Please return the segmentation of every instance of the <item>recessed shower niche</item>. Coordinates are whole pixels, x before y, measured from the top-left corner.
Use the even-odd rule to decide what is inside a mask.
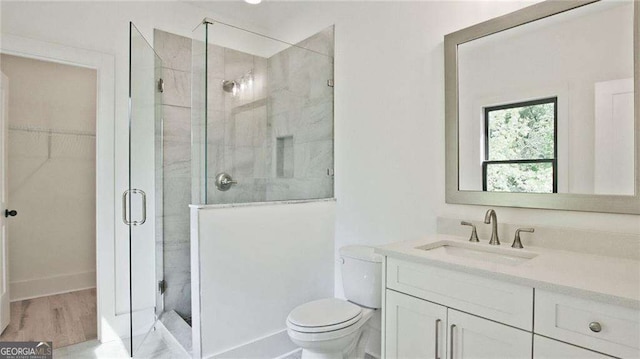
[[[293,136],[285,136],[283,137],[277,137],[276,142],[277,142],[276,151],[275,158],[276,156],[276,177],[281,178],[292,178],[294,175],[294,153]]]

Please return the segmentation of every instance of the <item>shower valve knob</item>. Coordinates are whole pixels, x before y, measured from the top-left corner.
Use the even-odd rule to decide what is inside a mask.
[[[18,214],[16,210],[10,210],[6,209],[5,212],[5,217],[10,217],[10,216],[12,217],[17,215]]]
[[[222,191],[226,191],[230,189],[232,185],[238,184],[237,183],[237,181],[233,180],[231,176],[228,174],[223,172],[218,174],[215,179],[215,184],[218,190]]]

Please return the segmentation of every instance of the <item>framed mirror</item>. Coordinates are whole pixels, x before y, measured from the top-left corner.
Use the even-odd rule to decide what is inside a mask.
[[[640,214],[640,91],[633,90],[640,88],[640,33],[638,0],[589,0],[585,1],[546,1],[447,35],[445,39],[446,203],[619,213]]]

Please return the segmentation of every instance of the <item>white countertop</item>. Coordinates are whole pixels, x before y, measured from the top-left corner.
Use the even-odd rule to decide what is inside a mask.
[[[448,240],[468,243],[467,238],[444,235],[433,235],[426,239],[393,243],[375,248],[377,253],[394,258],[452,269],[538,288],[552,290],[557,292],[582,296],[589,299],[598,300],[633,308],[640,309],[640,261],[620,258],[595,255],[538,247],[527,247],[523,249],[510,248],[511,241],[504,241],[500,248],[517,254],[536,253],[535,257],[519,265],[501,264],[449,255],[441,251],[437,252],[416,248],[426,246],[442,240]],[[484,242],[470,244],[473,246],[488,247],[487,251],[497,247]]]

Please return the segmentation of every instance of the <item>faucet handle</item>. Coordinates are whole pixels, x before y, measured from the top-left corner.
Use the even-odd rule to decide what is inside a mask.
[[[532,233],[534,232],[534,228],[520,228],[516,230],[515,234],[514,241],[511,247],[520,249],[524,248],[521,242],[520,233],[521,232],[527,232]]]
[[[469,240],[471,242],[479,242],[478,236],[477,235],[476,226],[470,222],[465,221],[461,221],[460,225],[470,226],[472,227],[472,231],[471,236]]]

